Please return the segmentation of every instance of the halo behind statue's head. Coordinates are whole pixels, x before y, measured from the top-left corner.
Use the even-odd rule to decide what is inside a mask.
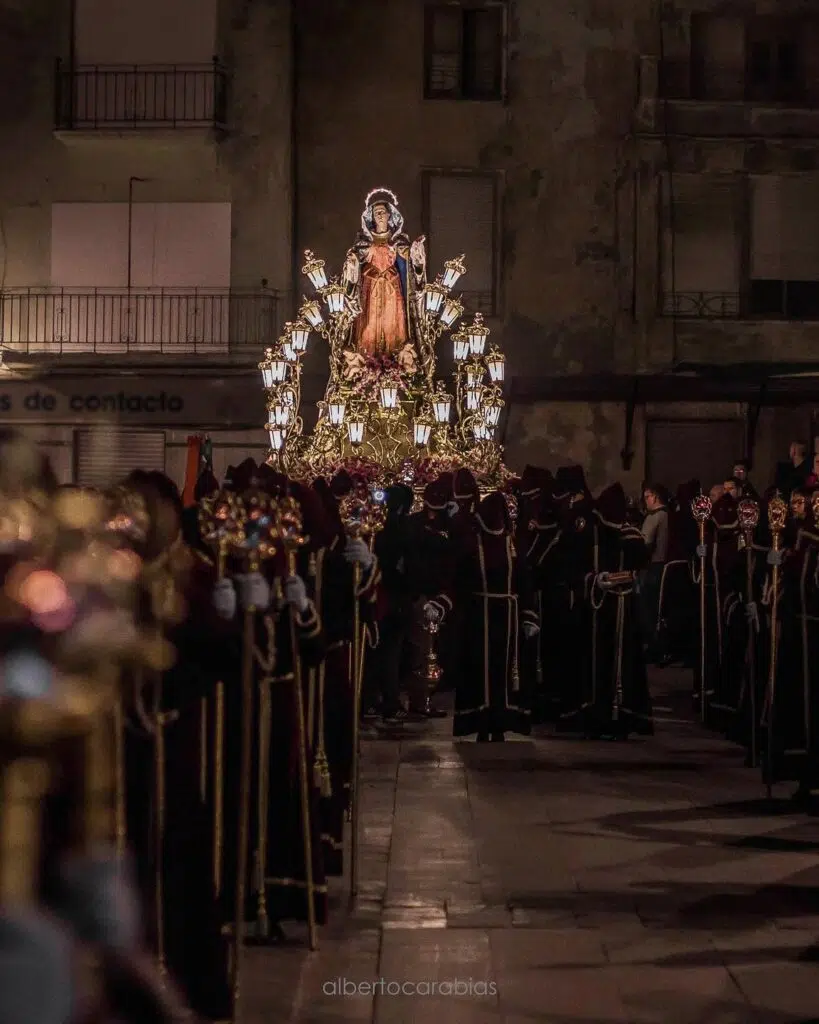
[[[367,238],[372,237],[375,231],[375,226],[373,212],[376,206],[383,206],[387,208],[389,219],[389,232],[391,238],[402,232],[404,223],[402,214],[399,209],[397,196],[389,189],[380,187],[370,191],[366,197],[361,219],[361,230]]]

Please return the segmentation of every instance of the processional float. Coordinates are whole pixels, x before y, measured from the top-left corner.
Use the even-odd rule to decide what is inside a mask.
[[[277,344],[267,350],[259,366],[268,405],[269,464],[297,479],[331,475],[341,467],[382,486],[396,480],[419,485],[447,470],[468,467],[485,487],[496,487],[506,478],[502,448],[495,439],[504,404],[505,359],[499,348],[487,345],[490,332],[479,312],[467,326],[453,330],[464,314],[464,302],[452,292],[466,272],[463,255],[445,261],[443,272],[429,281],[424,237],[409,243],[395,194],[381,187],[368,193],[357,239],[346,256],[340,277],[327,277],[326,262],[307,250],[303,270],[316,294],[302,303],[297,320],[286,324]],[[301,409],[302,361],[314,331],[327,342],[329,379],[312,434],[305,433]],[[453,366],[451,388],[436,377],[439,339],[451,332]]]
[[[370,545],[383,522],[384,487],[399,481],[415,488],[418,501],[424,485],[444,472],[469,468],[483,490],[503,486],[508,476],[496,434],[504,406],[505,357],[497,346],[489,346],[490,329],[477,311],[468,325],[455,329],[465,312],[464,301],[453,291],[466,272],[464,254],[447,260],[441,273],[429,280],[424,236],[409,241],[395,193],[379,187],[367,195],[356,240],[347,253],[340,276],[328,277],[325,261],[308,249],[302,271],[315,293],[303,301],[296,320],[286,323],[276,344],[266,349],[259,367],[266,399],[269,465],[292,479],[307,481],[332,476],[342,468],[367,485],[342,503],[341,515],[348,537],[365,539]],[[354,898],[358,887],[359,787],[359,717],[365,650],[357,598],[354,598],[355,618],[351,651],[353,764],[350,786],[351,854],[350,893]],[[305,432],[301,406],[303,362],[313,331],[327,343],[329,378],[312,433]],[[451,335],[452,381],[448,387],[438,376],[438,343],[447,334]],[[429,637],[427,673],[431,687],[441,678],[434,649],[438,622],[427,622]],[[361,582],[358,567],[352,584],[357,595]]]

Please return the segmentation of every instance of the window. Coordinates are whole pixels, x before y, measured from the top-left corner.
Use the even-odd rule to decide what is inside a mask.
[[[804,26],[796,19],[768,17],[754,17],[748,23],[746,37],[746,92],[749,100],[784,102],[799,100],[803,92],[803,57],[802,34]]]
[[[800,320],[819,318],[819,174],[786,176],[763,175],[752,178],[751,239],[748,312],[753,316]]]
[[[495,175],[430,172],[425,177],[425,227],[429,242],[430,275],[438,273],[446,260],[464,253],[467,273],[459,283],[467,311],[491,315],[497,312],[496,289],[496,233],[498,201],[498,183]]]
[[[683,316],[720,318],[738,315],[739,308],[741,235],[739,227],[739,183],[733,178],[717,178],[698,175],[677,174],[664,177],[662,275],[664,297],[663,313]]]
[[[158,288],[213,289],[229,287],[231,256],[231,205],[226,203],[149,203],[135,202],[132,207],[130,242],[128,237],[128,203],[58,203],[52,205],[51,283],[54,287],[95,289],[106,288],[126,288],[129,280],[134,289]]]
[[[740,101],[744,99],[745,48],[744,43],[745,27],[741,18],[701,13],[694,13],[691,20],[691,45],[690,94],[692,99]]]
[[[474,7],[450,6],[427,7],[425,33],[425,97],[430,98],[491,101],[503,99],[503,63],[504,29],[503,9],[498,6]]]

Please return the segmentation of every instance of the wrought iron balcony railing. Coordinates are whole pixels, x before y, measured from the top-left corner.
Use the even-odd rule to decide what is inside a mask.
[[[657,98],[669,100],[686,100],[710,103],[747,103],[762,106],[808,108],[817,106],[819,84],[809,84],[799,78],[772,77],[758,80],[743,66],[718,66],[695,58],[688,60],[666,60],[657,62]]]
[[[278,337],[287,312],[286,295],[270,291],[201,290],[137,289],[130,290],[29,288],[0,291],[0,347],[22,353],[101,354],[158,353],[168,355],[202,354],[211,356],[237,353],[256,354]]]
[[[58,60],[55,75],[55,125],[58,130],[115,130],[161,128],[225,127],[227,115],[227,73],[215,58],[210,65],[164,65],[160,66],[100,65],[67,68]]]
[[[767,320],[790,321],[794,322],[819,320],[819,285],[809,282],[750,281],[746,293],[714,292],[693,291],[689,292],[665,293],[662,298],[662,315],[688,319],[724,320],[728,319]]]
[[[735,319],[741,317],[741,306],[739,293],[694,291],[686,292],[665,293],[662,297],[662,315],[696,319]]]

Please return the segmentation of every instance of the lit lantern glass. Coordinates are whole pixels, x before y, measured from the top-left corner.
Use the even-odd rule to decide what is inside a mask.
[[[435,315],[439,312],[446,297],[446,291],[441,285],[437,283],[427,284],[424,289],[425,299],[425,306],[428,313]]]
[[[463,307],[459,300],[450,298],[446,302],[440,317],[440,322],[444,327],[449,328],[459,319],[463,312]]]
[[[290,325],[290,343],[294,351],[298,355],[302,354],[306,351],[309,339],[310,330],[308,324],[302,321],[298,321]]]
[[[284,359],[287,364],[291,364],[297,361],[298,357],[296,352],[294,349],[290,340],[287,340],[282,343],[282,354]]]
[[[446,262],[442,282],[443,286],[448,290],[452,288],[466,271],[466,268],[463,262],[464,257],[462,255],[454,259]]]
[[[341,400],[333,400],[328,405],[328,416],[330,423],[334,426],[341,426],[344,421],[346,410],[346,403]]]
[[[414,438],[415,444],[419,447],[423,447],[428,444],[432,428],[432,424],[424,418],[420,418],[414,421]]]
[[[271,415],[271,422],[280,428],[285,428],[289,426],[292,418],[292,406],[283,399],[276,402],[270,406],[269,411]]]
[[[339,284],[334,282],[325,289],[324,293],[324,297],[331,315],[337,315],[342,313],[344,309],[345,299],[344,289]]]
[[[274,382],[272,363],[274,358],[274,354],[272,348],[266,348],[264,354],[265,358],[257,365],[261,373],[263,381],[263,387],[266,389],[273,388]]]
[[[323,318],[320,305],[314,299],[303,303],[300,313],[300,318],[304,320],[313,328],[317,329],[321,327],[323,323]]]
[[[270,357],[260,364],[265,388],[273,387],[276,383],[281,383],[286,379],[287,375],[288,363],[286,358],[274,355],[271,350]]]
[[[469,353],[469,343],[468,338],[461,333],[453,335],[453,355],[456,362],[461,362],[466,359]]]
[[[483,408],[483,413],[486,424],[491,427],[495,427],[498,425],[502,409],[501,405],[496,402],[492,402]]]
[[[470,411],[476,411],[481,407],[482,387],[478,384],[473,384],[466,389],[467,407]]]
[[[363,443],[365,427],[365,423],[363,419],[357,416],[348,419],[347,426],[348,436],[351,444],[355,446],[359,445]]]
[[[380,388],[380,400],[382,408],[386,410],[397,409],[399,402],[398,387],[393,385],[385,385]]]
[[[433,412],[435,419],[438,424],[445,424],[449,423],[452,404],[452,398],[447,394],[442,392],[437,394],[433,397],[432,406]]]
[[[481,441],[492,441],[494,434],[493,430],[487,423],[478,421],[473,427],[473,434],[476,440]]]
[[[286,429],[273,423],[268,423],[266,427],[268,433],[271,449],[276,452],[281,451],[284,446],[286,435]]]
[[[471,387],[481,383],[484,376],[484,369],[481,362],[476,360],[469,363],[466,368],[467,385]]]
[[[326,287],[328,282],[325,270],[325,261],[316,258],[312,252],[308,250],[305,254],[306,261],[305,265],[302,269],[302,273],[306,275],[315,289],[319,292]]]
[[[489,333],[489,329],[483,324],[483,320],[481,314],[476,314],[472,324],[467,328],[466,333],[468,337],[470,353],[474,356],[479,356],[483,355]]]
[[[486,363],[492,383],[500,383],[504,381],[505,375],[505,357],[495,349],[487,358]]]

